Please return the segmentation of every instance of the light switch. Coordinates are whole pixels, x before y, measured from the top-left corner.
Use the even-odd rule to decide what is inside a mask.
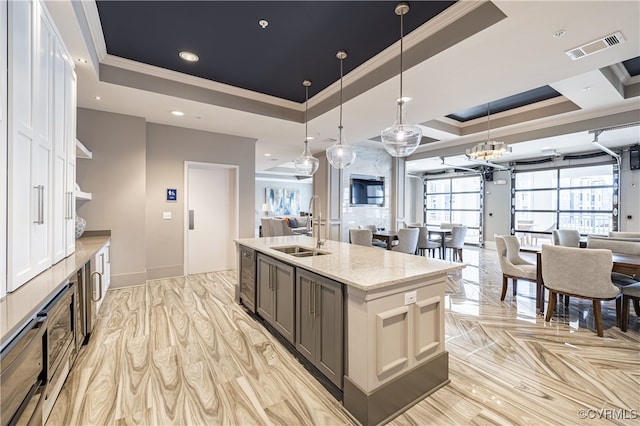
[[[171,212],[163,212],[162,218],[164,219],[162,220],[169,220],[173,217],[172,216]]]
[[[415,291],[411,291],[413,292],[405,293],[405,300],[404,304],[407,305],[413,304],[416,303],[417,299],[417,292]]]

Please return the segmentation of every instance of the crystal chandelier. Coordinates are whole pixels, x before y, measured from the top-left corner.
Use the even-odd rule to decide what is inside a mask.
[[[347,167],[355,161],[356,154],[354,148],[347,143],[344,130],[342,124],[343,85],[343,60],[347,57],[347,53],[341,50],[335,55],[340,61],[340,101],[339,118],[338,135],[336,143],[326,150],[326,156],[331,166],[337,169],[342,169]]]
[[[308,148],[308,93],[311,82],[308,80],[304,80],[303,83],[306,92],[305,113],[305,131],[304,150],[301,156],[295,160],[295,169],[300,175],[311,176],[317,171],[319,164],[319,160],[312,156]]]
[[[490,104],[487,104],[487,141],[478,144],[471,148],[466,150],[467,157],[476,160],[486,161],[499,158],[506,153],[511,151],[511,147],[502,142],[490,140]]]
[[[409,10],[409,5],[406,3],[399,3],[395,9],[395,13],[400,16],[400,96],[397,102],[397,113],[396,120],[392,126],[381,131],[381,138],[383,146],[388,153],[394,157],[405,157],[412,154],[416,149],[420,143],[422,136],[422,129],[418,126],[405,123],[406,117],[406,103],[408,99],[403,97],[403,81],[402,77],[403,69],[403,17]]]

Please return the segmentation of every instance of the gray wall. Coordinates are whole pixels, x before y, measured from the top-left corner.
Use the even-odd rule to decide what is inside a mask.
[[[93,200],[79,203],[78,214],[86,219],[88,230],[112,230],[111,260],[112,286],[117,287],[143,284],[146,280],[183,274],[183,185],[185,160],[235,165],[239,166],[239,237],[250,237],[254,235],[255,140],[149,123],[142,118],[78,108],[77,138],[94,153],[93,160],[78,160],[77,180],[83,191],[93,192]],[[166,203],[166,188],[178,188],[178,202]],[[172,212],[172,220],[161,220],[164,211]]]
[[[146,223],[147,229],[146,264],[149,279],[182,275],[183,271],[184,245],[183,225],[184,221],[184,161],[192,161],[239,166],[239,237],[254,237],[255,139],[238,137],[151,123],[147,127],[146,159],[147,163],[146,184]],[[166,188],[177,188],[178,192],[177,202],[166,202]],[[163,220],[161,214],[166,211],[172,212],[172,220]],[[222,206],[229,200],[220,200]]]
[[[146,160],[145,156],[146,134],[146,124],[143,118],[103,112],[79,108],[77,118],[77,137],[93,154],[93,160],[77,159],[77,180],[83,191],[92,193],[93,200],[77,202],[77,214],[87,220],[87,230],[111,230],[112,239],[111,248],[111,270],[113,287],[143,284],[146,278],[145,242],[147,233],[145,223]]]

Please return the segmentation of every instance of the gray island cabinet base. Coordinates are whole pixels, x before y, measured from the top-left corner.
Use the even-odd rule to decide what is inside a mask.
[[[238,246],[252,249],[273,263],[282,263],[292,268],[295,279],[295,330],[286,327],[283,337],[292,342],[297,351],[343,392],[343,405],[362,425],[376,425],[386,422],[426,396],[448,383],[448,357],[444,342],[444,296],[447,274],[465,268],[461,264],[328,240],[322,248],[326,255],[297,257],[275,249],[287,246],[314,247],[316,241],[306,235],[235,240]],[[258,278],[258,300],[274,288],[274,283],[264,282],[262,290]],[[258,275],[276,273],[258,262]],[[239,290],[235,301],[242,303]],[[263,318],[272,324],[274,318]],[[277,303],[270,311],[277,312]],[[287,302],[287,317],[291,313]],[[292,283],[288,273],[286,282]]]

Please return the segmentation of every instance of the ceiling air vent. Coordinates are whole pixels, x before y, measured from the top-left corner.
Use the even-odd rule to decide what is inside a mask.
[[[620,32],[615,33],[602,38],[565,52],[573,61],[581,58],[611,47],[615,45],[623,43],[626,41]]]

